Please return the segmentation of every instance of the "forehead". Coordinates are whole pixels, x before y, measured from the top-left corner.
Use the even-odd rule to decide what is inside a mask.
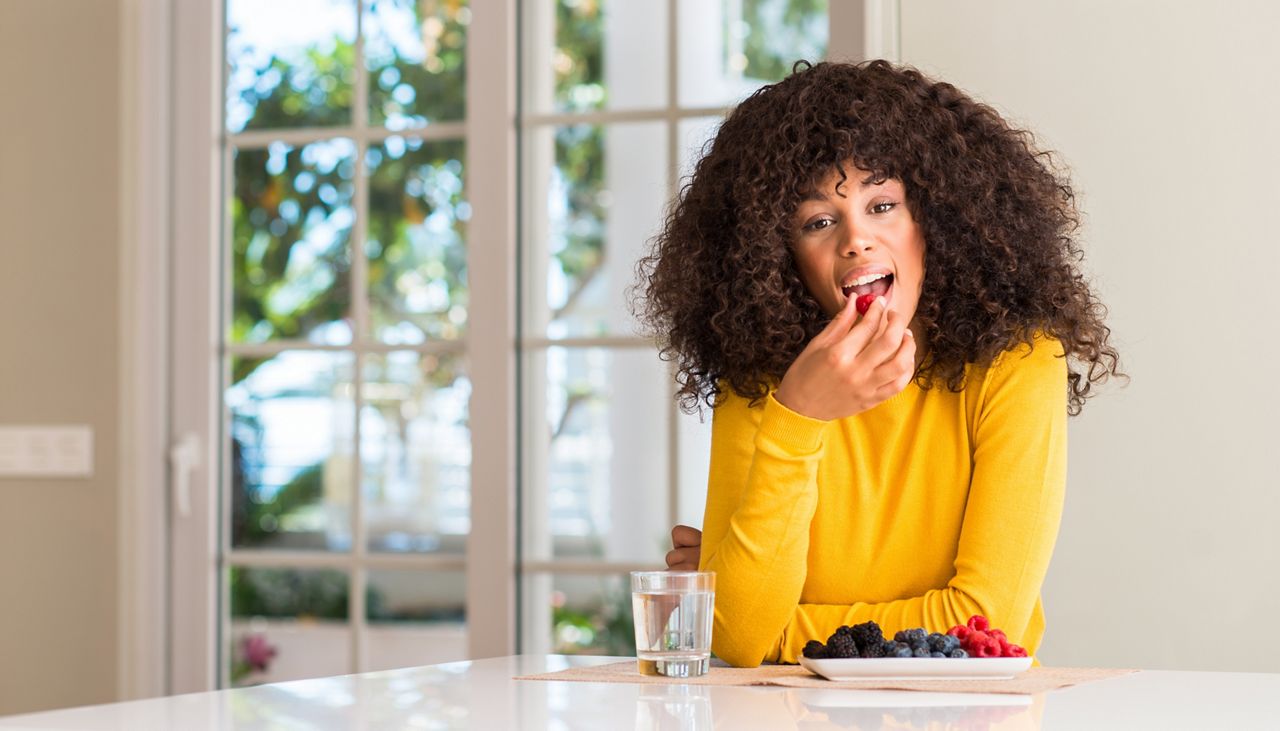
[[[816,179],[811,190],[803,197],[801,201],[825,200],[834,196],[843,197],[871,192],[890,191],[901,191],[902,183],[895,178],[888,178],[870,171],[847,164],[839,168],[832,169],[823,176]]]

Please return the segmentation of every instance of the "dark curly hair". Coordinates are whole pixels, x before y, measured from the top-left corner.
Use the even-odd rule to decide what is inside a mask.
[[[1069,414],[1078,414],[1093,385],[1120,373],[1103,306],[1078,268],[1083,253],[1074,236],[1079,224],[1072,188],[1050,153],[1037,150],[1032,133],[1010,127],[992,107],[976,102],[951,84],[934,81],[914,69],[877,60],[856,64],[799,62],[789,78],[760,89],[730,113],[669,211],[648,255],[640,260],[633,309],[659,346],[662,359],[676,362],[679,404],[687,411],[717,404],[725,386],[753,402],[763,398],[828,319],[803,283],[791,252],[794,214],[805,195],[847,161],[878,176],[902,180],[909,208],[925,240],[925,274],[914,326],[927,350],[915,380],[926,389],[938,381],[955,392],[963,387],[966,364],[989,364],[1002,352],[1041,333],[1061,341],[1069,364]]]

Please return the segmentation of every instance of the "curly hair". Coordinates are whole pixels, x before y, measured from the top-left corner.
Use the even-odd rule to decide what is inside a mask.
[[[934,81],[914,69],[877,60],[856,64],[799,62],[789,77],[754,93],[728,116],[670,209],[648,255],[640,260],[634,311],[659,346],[662,359],[676,362],[679,405],[687,411],[718,404],[724,386],[757,403],[829,320],[803,284],[792,254],[793,216],[806,194],[847,161],[877,176],[902,180],[909,208],[925,240],[925,273],[914,326],[928,350],[914,378],[924,389],[940,382],[953,392],[963,388],[967,364],[989,365],[1002,352],[1041,333],[1060,340],[1068,360],[1068,413],[1078,415],[1094,384],[1122,375],[1101,304],[1078,267],[1084,255],[1074,236],[1080,224],[1073,191],[1049,152],[1037,150],[1032,133],[1011,127],[993,108],[977,102],[949,83]]]

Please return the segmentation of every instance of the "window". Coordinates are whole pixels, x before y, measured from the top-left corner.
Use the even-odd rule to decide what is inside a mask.
[[[832,9],[820,0],[560,0],[478,3],[450,0],[226,0],[174,7],[173,200],[174,232],[171,437],[176,445],[203,445],[206,458],[177,462],[171,579],[173,692],[519,652],[632,652],[626,571],[661,565],[672,522],[700,523],[710,426],[674,410],[670,376],[649,342],[638,336],[625,304],[635,265],[687,167],[728,106],[762,84],[785,75],[794,59],[823,57]],[[515,59],[517,5],[522,58]]]
[[[672,378],[649,341],[640,337],[626,305],[636,262],[660,224],[665,206],[726,108],[763,84],[786,76],[796,58],[818,60],[826,53],[827,3],[816,0],[685,0],[663,3],[632,3],[602,0],[529,1],[523,4],[522,117],[524,176],[522,182],[524,289],[523,314],[522,651],[630,655],[634,650],[627,571],[662,567],[673,523],[701,524],[710,427],[674,407]]]
[[[466,3],[401,0],[315,0],[268,3],[226,0],[226,21],[224,303],[222,334],[224,493],[224,683],[257,682],[467,658],[465,580],[470,493],[469,373],[465,342],[469,328],[467,250],[466,44],[471,11]]]

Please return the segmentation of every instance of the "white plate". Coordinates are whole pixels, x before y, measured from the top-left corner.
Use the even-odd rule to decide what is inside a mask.
[[[799,663],[811,672],[831,680],[909,680],[932,679],[981,679],[985,680],[1008,679],[1028,669],[1033,661],[1031,657],[1013,658],[878,658],[812,659],[801,656]]]

